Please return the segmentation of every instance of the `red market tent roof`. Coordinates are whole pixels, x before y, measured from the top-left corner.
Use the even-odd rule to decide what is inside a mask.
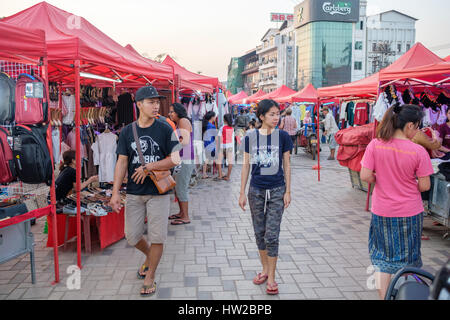
[[[214,78],[194,73],[186,69],[180,65],[168,55],[167,56],[163,62],[162,62],[164,65],[173,66],[175,71],[175,74],[179,75],[182,79],[202,84],[213,85],[211,86],[215,87],[219,86],[219,82],[218,78]]]
[[[246,92],[244,91],[239,92],[239,93],[228,98],[229,103],[232,104],[238,104],[244,99],[248,98],[248,96]]]
[[[444,60],[435,54],[420,43],[417,43],[406,53],[396,61],[392,64],[386,68],[380,71],[380,81],[385,81],[394,80],[400,78],[397,76],[405,72],[405,71],[436,64],[443,62]]]
[[[184,90],[198,91],[206,93],[212,93],[213,91],[213,87],[209,85],[205,85],[197,83],[183,79],[179,78],[179,89]],[[155,62],[151,60],[142,56],[136,51],[132,45],[128,44],[125,48],[129,50],[134,54],[150,62]]]
[[[316,90],[321,98],[326,97],[349,97],[353,96],[362,97],[376,96],[377,94],[379,83],[379,72],[373,75],[361,80],[355,81],[354,82],[342,85],[320,88]]]
[[[38,28],[45,31],[49,63],[56,68],[50,68],[49,78],[54,80],[62,74],[73,75],[73,69],[70,65],[75,60],[82,60],[83,72],[92,73],[116,79],[118,72],[126,73],[120,77],[128,77],[127,81],[133,81],[129,76],[130,73],[139,76],[133,80],[144,82],[140,75],[154,79],[172,79],[172,69],[156,62],[149,63],[138,57],[120,45],[90,23],[85,19],[60,9],[45,2],[41,2],[12,16],[5,18],[1,21],[11,25],[29,28]],[[68,81],[73,79],[64,79]]]
[[[443,59],[447,62],[450,62],[450,54],[448,57],[447,57]]]
[[[259,91],[252,95],[248,97],[241,100],[242,101],[237,101],[236,104],[244,104],[251,103],[256,99],[267,94],[267,93],[260,89]]]
[[[443,61],[441,62],[416,68],[406,69],[402,71],[392,72],[387,72],[389,71],[382,72],[380,78],[385,81],[399,80],[410,79],[409,83],[415,82],[416,83],[420,83],[426,85],[430,85],[438,83],[450,83],[450,62]]]
[[[33,29],[28,29],[7,24],[3,22],[0,22],[0,60],[13,60],[17,62],[21,62],[28,63],[32,61],[38,63],[38,59],[47,55],[47,51],[45,39],[45,33],[43,30]]]
[[[311,84],[310,84],[300,91],[292,95],[282,98],[281,98],[277,101],[281,103],[296,102],[316,102],[319,96],[317,91],[313,85]]]
[[[267,99],[271,99],[277,101],[278,101],[278,99],[286,97],[292,95],[296,93],[297,92],[284,85],[272,92],[263,96],[256,98],[254,102],[258,102]]]
[[[317,89],[320,97],[346,97],[355,96],[359,97],[376,96],[378,93],[379,82],[383,80],[394,80],[397,78],[391,76],[408,69],[421,67],[442,62],[443,60],[420,43],[416,43],[411,49],[392,64],[378,73],[364,79],[343,85],[321,88]],[[385,77],[381,75],[385,73]]]

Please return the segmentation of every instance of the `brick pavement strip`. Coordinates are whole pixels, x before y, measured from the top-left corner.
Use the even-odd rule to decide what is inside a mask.
[[[317,183],[317,173],[309,169],[314,163],[304,153],[293,156],[293,181],[300,181],[293,185],[293,200],[291,206],[285,213],[281,227],[280,252],[276,277],[280,288],[280,294],[277,298],[265,295],[265,286],[255,286],[251,280],[261,269],[249,208],[244,214],[237,205],[240,179],[240,165],[236,166],[230,183],[219,183],[211,181],[201,181],[191,191],[191,225],[179,227],[169,226],[169,236],[156,277],[159,286],[157,294],[149,299],[198,299],[202,300],[271,299],[325,299],[378,300],[377,292],[367,290],[367,267],[371,265],[367,244],[370,216],[365,210],[366,193],[352,189],[347,170],[339,166],[337,162],[324,163],[321,183]],[[52,286],[53,275],[52,248],[46,248],[46,236],[41,233],[45,219],[40,219],[32,229],[35,235],[36,251],[37,285],[31,285],[29,257],[25,255],[0,265],[0,299],[103,299],[142,300],[139,294],[143,281],[136,278],[136,271],[144,261],[144,256],[123,240],[111,246],[102,252],[94,244],[92,256],[83,254],[82,287],[81,291],[68,291],[65,282],[69,276],[65,273],[68,266],[76,264],[75,242],[71,242],[69,250],[60,253],[61,283]],[[431,220],[426,218],[424,232],[432,239],[422,243],[422,256],[425,269],[437,271],[448,256],[448,245],[442,238],[442,230],[432,226]],[[213,192],[216,201],[205,201],[204,192]],[[318,204],[317,196],[320,192],[322,199]],[[174,203],[172,212],[178,210]]]

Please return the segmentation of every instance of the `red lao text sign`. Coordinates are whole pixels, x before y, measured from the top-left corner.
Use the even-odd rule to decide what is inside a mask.
[[[294,19],[294,14],[282,13],[271,13],[271,20],[272,22],[276,22],[293,21]]]

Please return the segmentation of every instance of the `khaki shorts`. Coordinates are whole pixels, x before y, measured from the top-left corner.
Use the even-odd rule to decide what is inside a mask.
[[[170,195],[162,195],[154,196],[150,195],[146,196],[138,196],[129,194],[126,196],[125,213],[125,234],[129,245],[134,246],[141,240],[144,234],[145,226],[145,219],[147,216],[148,241],[149,239],[150,244],[164,244],[167,239],[168,225],[168,221],[170,209]]]

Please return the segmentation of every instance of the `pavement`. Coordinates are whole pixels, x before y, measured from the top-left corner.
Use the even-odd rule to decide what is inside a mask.
[[[200,181],[191,191],[190,216],[193,224],[182,226],[169,226],[169,232],[164,254],[157,272],[158,292],[148,300],[274,300],[312,299],[335,300],[378,300],[377,290],[368,288],[371,276],[368,241],[371,214],[365,211],[366,193],[352,188],[348,171],[336,162],[326,160],[329,155],[328,150],[323,150],[322,160],[321,183],[317,178],[317,171],[311,170],[314,163],[308,155],[300,151],[292,160],[292,204],[284,215],[281,227],[279,258],[276,277],[280,291],[279,296],[267,296],[263,286],[255,286],[252,282],[253,277],[261,271],[249,211],[243,212],[238,205],[240,185],[240,166],[234,167],[231,181]],[[69,267],[75,265],[77,260],[75,242],[70,245],[68,251],[59,250],[60,283],[52,285],[54,279],[53,250],[45,247],[47,237],[43,232],[45,219],[40,219],[32,229],[35,238],[36,284],[31,283],[29,254],[0,265],[0,300],[32,299],[55,300],[142,300],[139,294],[142,283],[136,276],[137,269],[144,261],[143,255],[123,240],[101,251],[94,235],[93,251],[91,255],[82,254],[81,284],[79,290],[69,290],[67,284],[73,283]],[[442,238],[447,229],[433,225],[431,218],[425,217],[424,233],[431,240],[422,242],[422,255],[424,269],[434,274],[444,265],[450,255],[450,241]],[[170,212],[178,213],[176,202]]]

